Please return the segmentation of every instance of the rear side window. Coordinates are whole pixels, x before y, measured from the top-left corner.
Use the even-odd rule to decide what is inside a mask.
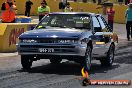
[[[105,19],[101,16],[101,18],[105,26],[108,30],[108,31],[112,31],[111,27],[109,26]]]
[[[98,16],[98,19],[100,23],[102,29],[106,28],[106,25],[105,25],[103,20],[102,20],[100,16]]]
[[[101,32],[101,27],[98,20],[94,15],[92,18],[94,30],[96,32]]]

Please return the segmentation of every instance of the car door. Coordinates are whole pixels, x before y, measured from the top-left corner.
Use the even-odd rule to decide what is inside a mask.
[[[104,37],[107,39],[106,41],[106,43],[110,42],[114,42],[115,44],[118,43],[118,37],[116,33],[112,31],[111,27],[110,27],[106,21],[102,16],[99,16],[97,17],[101,25]],[[108,41],[107,42],[108,39],[110,40]]]
[[[103,42],[101,43],[107,44],[111,42],[112,36],[113,34],[111,29],[103,17],[99,15],[95,16],[91,19],[93,19],[93,27],[95,34],[94,33],[95,39],[93,39],[99,42]]]
[[[92,16],[92,25],[93,29],[92,27],[93,31],[93,35],[91,37],[93,41],[94,45],[96,41],[100,41],[100,37],[102,37],[99,35],[102,35],[102,29],[101,24],[100,24],[98,19],[97,16]]]
[[[102,55],[102,57],[105,52],[106,54],[106,50],[107,52],[111,43],[111,38],[112,32],[110,30],[108,24],[107,26],[107,21],[106,24],[103,18],[102,19],[100,15],[96,15],[92,17],[93,24],[93,28],[94,34],[91,38],[93,41],[93,55]]]
[[[102,16],[98,15],[97,18],[100,24],[101,28],[101,33],[100,34],[104,37],[100,40],[106,43],[105,44],[112,42],[111,41],[112,30],[108,24]]]

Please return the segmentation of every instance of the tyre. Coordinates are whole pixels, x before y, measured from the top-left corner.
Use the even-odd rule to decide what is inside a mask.
[[[111,45],[107,53],[107,57],[103,59],[100,60],[102,66],[107,66],[108,67],[112,66],[114,60],[114,56],[115,48],[114,44],[111,44]]]
[[[62,60],[63,59],[50,59],[51,64],[59,64]]]
[[[32,64],[33,60],[32,62],[30,58],[29,60],[29,56],[21,55],[21,64],[24,70],[29,70],[31,68]]]
[[[90,46],[88,46],[85,53],[85,56],[83,57],[84,59],[83,58],[83,63],[82,63],[84,68],[85,68],[86,71],[90,71],[91,67],[91,61],[92,57],[91,53],[92,55],[92,50]]]

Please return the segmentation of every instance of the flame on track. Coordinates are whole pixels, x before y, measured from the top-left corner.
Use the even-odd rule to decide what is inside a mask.
[[[84,69],[84,66],[81,71],[82,75],[84,78],[88,78],[89,76],[88,72]]]

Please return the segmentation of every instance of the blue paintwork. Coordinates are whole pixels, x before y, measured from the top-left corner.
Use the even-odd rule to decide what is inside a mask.
[[[60,28],[58,29],[40,29],[28,31],[24,33],[19,37],[20,39],[25,38],[77,38],[81,37],[82,33],[86,30],[81,31],[83,30],[77,29],[64,28]]]

